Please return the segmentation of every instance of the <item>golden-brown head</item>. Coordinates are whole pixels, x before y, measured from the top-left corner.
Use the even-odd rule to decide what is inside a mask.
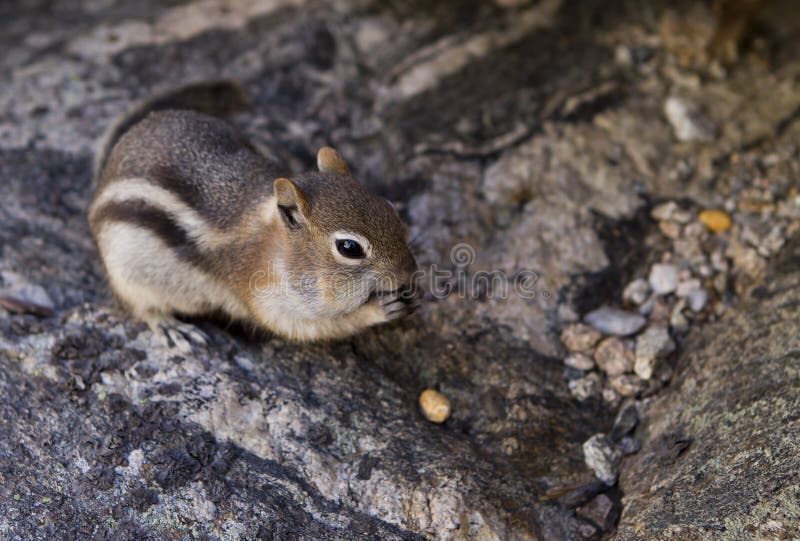
[[[327,146],[320,150],[317,157],[319,171],[299,175],[291,179],[279,178],[274,181],[274,228],[276,237],[269,271],[279,280],[282,317],[293,327],[313,328],[317,323],[324,328],[306,338],[346,335],[371,325],[399,317],[413,302],[408,295],[417,265],[408,245],[408,230],[391,203],[369,192],[353,178],[340,154]],[[271,320],[268,313],[274,310],[275,298],[259,298],[257,293],[253,305],[261,318]],[[283,333],[298,338],[304,338],[307,330]],[[275,290],[271,289],[267,297],[275,296]]]

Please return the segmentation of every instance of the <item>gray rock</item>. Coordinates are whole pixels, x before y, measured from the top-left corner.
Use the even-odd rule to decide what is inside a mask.
[[[676,139],[683,142],[708,142],[713,141],[715,134],[715,128],[708,118],[700,112],[695,104],[689,103],[686,99],[676,96],[671,96],[664,102],[664,113],[673,128]]]
[[[585,371],[591,370],[596,365],[593,359],[587,355],[580,353],[573,353],[564,358],[564,364],[567,366],[578,370]]]
[[[580,401],[584,401],[592,397],[596,397],[600,395],[602,388],[602,379],[597,373],[593,372],[582,377],[569,381],[568,386],[573,396]]]
[[[689,321],[683,312],[686,307],[686,301],[682,298],[673,306],[669,321],[670,329],[678,333],[686,332],[689,328]]]
[[[615,485],[618,475],[618,471],[622,456],[621,452],[605,434],[596,434],[586,441],[583,445],[584,458],[587,466],[593,471],[598,479],[610,486]]]
[[[694,279],[684,280],[680,282],[676,291],[677,296],[688,300],[690,309],[695,312],[701,311],[704,307],[708,299],[708,293],[702,285],[699,279]]]
[[[596,496],[591,500],[576,510],[578,515],[589,520],[600,528],[602,531],[607,532],[612,530],[620,516],[622,507],[618,497],[613,499],[607,494],[603,493]]]
[[[651,217],[657,221],[667,221],[672,219],[673,214],[680,209],[675,201],[667,201],[657,205],[651,210]]]
[[[605,387],[601,394],[604,401],[608,406],[612,410],[616,410],[618,407],[622,399],[621,395],[614,390],[614,389],[609,387]]]
[[[639,418],[638,407],[635,401],[627,401],[620,409],[615,420],[611,433],[611,437],[613,441],[619,441],[625,436],[632,432],[639,422]]]
[[[697,312],[701,312],[706,305],[708,298],[708,292],[704,289],[697,289],[690,292],[688,296],[689,306],[692,311]]]
[[[640,441],[634,437],[622,437],[619,443],[619,447],[625,457],[636,453],[640,451],[642,446]]]
[[[674,292],[678,286],[679,280],[679,276],[677,266],[670,264],[654,264],[651,269],[648,280],[653,292],[658,295],[665,295]]]
[[[608,306],[604,306],[589,313],[584,317],[584,321],[599,331],[605,334],[620,336],[627,336],[636,333],[644,326],[646,322],[645,318],[638,314],[626,311],[621,309]]]
[[[700,280],[696,278],[691,278],[689,279],[685,279],[680,281],[675,291],[676,296],[680,298],[685,298],[690,296],[692,292],[698,290],[702,288]]]
[[[692,214],[684,209],[681,209],[675,201],[667,201],[654,207],[651,212],[651,217],[657,221],[667,221],[679,224],[687,224],[692,218]]]
[[[642,305],[649,297],[651,290],[650,286],[647,280],[640,278],[628,284],[623,291],[623,300],[637,306]]]
[[[32,283],[22,275],[13,271],[5,270],[0,273],[0,306],[4,305],[8,309],[18,308],[14,311],[50,314],[54,308],[54,302],[44,288],[39,285]]]
[[[667,328],[660,326],[650,326],[636,338],[635,360],[634,369],[635,373],[640,377],[647,380],[652,377],[655,367],[656,361],[674,350],[674,343],[671,338]]]

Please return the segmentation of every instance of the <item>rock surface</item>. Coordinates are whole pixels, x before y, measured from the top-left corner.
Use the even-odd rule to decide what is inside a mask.
[[[754,291],[752,297],[716,324],[691,333],[674,385],[657,398],[644,413],[645,437],[641,451],[625,460],[620,480],[624,507],[617,538],[627,540],[657,538],[664,535],[679,538],[749,539],[753,538],[792,539],[800,536],[797,505],[800,495],[797,473],[800,469],[800,311],[800,238],[777,261],[766,284]]]
[[[610,9],[605,1],[436,2],[199,0],[125,2],[16,0],[0,4],[0,170],[0,272],[7,301],[0,310],[0,537],[12,539],[112,538],[329,539],[585,539],[611,533],[621,492],[598,481],[584,460],[582,441],[611,431],[620,397],[642,393],[650,382],[620,374],[604,389],[601,376],[565,367],[559,334],[583,314],[616,301],[624,285],[653,265],[648,204],[670,198],[688,198],[703,207],[736,210],[733,240],[707,257],[699,238],[711,232],[673,208],[665,218],[681,224],[681,258],[730,269],[733,283],[716,283],[699,322],[715,317],[713,307],[753,290],[750,308],[762,318],[756,327],[739,311],[708,331],[695,330],[681,352],[672,392],[649,409],[623,448],[632,453],[644,435],[644,450],[624,460],[622,536],[675,523],[681,489],[697,491],[701,504],[682,511],[689,535],[718,530],[725,515],[736,534],[746,518],[764,535],[792,535],[795,420],[794,332],[798,302],[789,290],[792,259],[767,289],[759,289],[767,263],[793,234],[800,209],[796,192],[800,56],[791,1],[770,1],[758,47],[729,75],[703,78],[676,65],[673,50],[652,15],[669,14],[665,1],[648,10]],[[453,273],[449,296],[431,289],[418,315],[340,343],[300,346],[210,321],[197,321],[211,343],[187,356],[166,349],[110,299],[86,224],[92,150],[106,126],[138,99],[177,84],[219,76],[241,80],[253,98],[253,110],[231,119],[247,136],[297,172],[312,166],[315,149],[328,143],[341,151],[360,180],[394,202],[409,225],[420,265]],[[678,142],[663,105],[674,94],[692,106],[689,120],[714,127],[713,138]],[[436,388],[451,401],[452,415],[440,426],[425,421],[416,403],[425,388]],[[683,458],[706,452],[697,442],[712,430],[725,432],[709,443],[706,469],[685,469]],[[737,369],[714,360],[708,344],[732,355],[737,348],[748,355]],[[682,392],[697,406],[683,418],[671,401]],[[472,279],[481,271],[498,271],[505,278],[490,286]],[[752,405],[737,411],[726,381]],[[676,420],[676,430],[663,430],[659,419]],[[636,332],[646,323],[634,312]],[[664,317],[654,305],[647,318]]]

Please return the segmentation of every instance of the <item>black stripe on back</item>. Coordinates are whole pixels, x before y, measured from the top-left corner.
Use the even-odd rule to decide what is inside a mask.
[[[151,205],[146,200],[132,199],[121,202],[110,202],[104,205],[93,214],[92,221],[98,224],[105,222],[122,222],[134,224],[153,233],[172,249],[179,259],[198,265],[207,259],[198,245],[188,234],[168,213]]]

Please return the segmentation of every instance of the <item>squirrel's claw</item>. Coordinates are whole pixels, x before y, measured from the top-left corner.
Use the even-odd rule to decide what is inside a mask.
[[[419,307],[420,303],[419,298],[408,294],[404,292],[395,291],[377,295],[377,301],[383,312],[387,321],[390,321],[404,317],[411,314]]]
[[[148,320],[148,325],[156,338],[164,347],[177,350],[180,354],[189,355],[192,351],[192,344],[202,347],[207,346],[209,341],[208,336],[194,325],[182,322],[172,317],[165,316]]]

